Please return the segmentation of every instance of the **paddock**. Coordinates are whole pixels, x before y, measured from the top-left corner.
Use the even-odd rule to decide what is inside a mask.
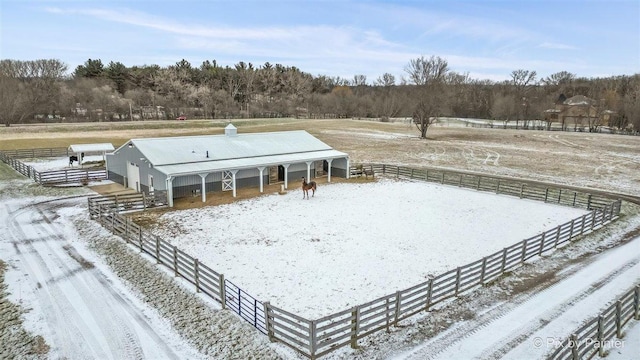
[[[315,196],[308,200],[301,200],[301,187],[284,195],[273,194],[219,206],[170,212],[161,216],[152,232],[225,275],[257,298],[307,318],[317,318],[423,282],[429,277],[460,266],[587,213],[584,209],[571,208],[535,201],[421,182],[401,181],[382,178],[375,182],[345,182],[319,185]]]

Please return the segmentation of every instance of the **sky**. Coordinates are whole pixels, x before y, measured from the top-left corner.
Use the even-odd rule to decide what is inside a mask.
[[[406,68],[410,61],[422,57],[438,56],[447,60],[451,70],[468,74],[473,79],[508,80],[512,71],[520,69],[536,71],[539,79],[561,71],[567,71],[581,77],[602,77],[640,73],[640,0],[521,0],[423,0],[235,0],[185,1],[119,0],[0,0],[0,59],[28,60],[43,59],[58,59],[67,64],[70,72],[90,59],[100,59],[106,65],[111,61],[120,62],[129,67],[155,64],[168,67],[184,59],[196,67],[206,60],[216,60],[219,65],[232,66],[242,61],[258,67],[266,63],[294,66],[307,73],[352,79],[356,75],[365,75],[369,85],[386,72],[394,75],[397,81],[407,77]]]

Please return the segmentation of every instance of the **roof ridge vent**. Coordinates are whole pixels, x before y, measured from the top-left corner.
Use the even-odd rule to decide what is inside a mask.
[[[225,135],[230,137],[237,136],[237,128],[233,125],[230,122],[225,128]]]

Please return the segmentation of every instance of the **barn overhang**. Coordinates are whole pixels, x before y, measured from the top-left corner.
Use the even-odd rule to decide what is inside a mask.
[[[282,165],[287,169],[290,164],[306,163],[307,167],[307,178],[310,178],[310,172],[311,164],[317,161],[328,161],[330,164],[333,160],[342,158],[349,162],[348,154],[335,150],[324,150],[318,151],[284,154],[254,157],[220,160],[178,164],[174,164],[155,166],[156,170],[166,175],[168,190],[172,185],[172,180],[179,176],[199,175],[202,179],[202,202],[206,201],[205,181],[204,180],[208,174],[219,172],[226,172],[232,174],[232,189],[235,197],[236,191],[236,182],[235,175],[239,170],[250,169],[258,169],[260,173],[260,191],[263,192],[262,175],[264,170],[268,167]],[[284,186],[288,189],[288,178],[286,170],[285,173]],[[328,176],[328,182],[331,178],[331,167],[329,167]],[[169,195],[169,206],[172,206],[172,199]]]
[[[156,170],[161,172],[168,176],[178,176],[191,175],[205,173],[219,172],[227,170],[238,170],[279,165],[284,164],[303,163],[309,161],[315,161],[342,158],[348,158],[348,154],[335,150],[325,150],[310,152],[285,154],[246,158],[232,159],[204,162],[199,162],[180,164],[175,164],[155,166]]]

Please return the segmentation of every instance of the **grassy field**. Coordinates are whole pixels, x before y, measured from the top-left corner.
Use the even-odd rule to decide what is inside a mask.
[[[445,123],[430,127],[427,140],[419,139],[417,130],[411,124],[344,119],[316,120],[283,118],[285,119],[265,119],[233,120],[239,133],[296,130],[305,130],[338,150],[348,153],[353,163],[374,162],[419,167],[433,167],[455,169],[574,185],[638,195],[640,187],[640,137],[576,132],[550,132],[534,130],[509,130],[463,127]],[[108,142],[118,146],[132,138],[217,134],[221,134],[228,122],[224,120],[191,120],[187,121],[161,121],[25,125],[0,128],[0,149],[67,146],[74,143]]]

